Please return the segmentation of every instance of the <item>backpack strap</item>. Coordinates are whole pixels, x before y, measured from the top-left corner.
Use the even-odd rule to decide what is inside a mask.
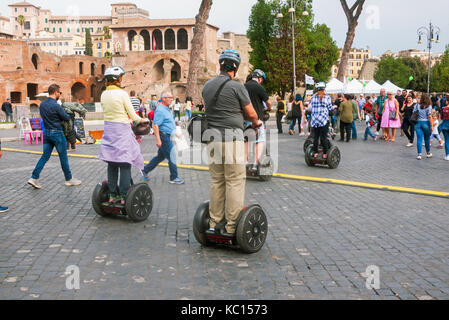
[[[216,106],[216,104],[221,93],[227,83],[231,81],[231,80],[230,76],[226,81],[222,83],[214,97],[212,101],[212,105],[215,106]]]

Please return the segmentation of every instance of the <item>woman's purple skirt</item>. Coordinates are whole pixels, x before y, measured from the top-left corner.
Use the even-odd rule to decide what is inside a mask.
[[[122,123],[105,121],[104,128],[104,132],[100,148],[99,159],[107,162],[128,163],[140,170],[144,170],[144,160],[140,148],[130,124],[126,124]]]

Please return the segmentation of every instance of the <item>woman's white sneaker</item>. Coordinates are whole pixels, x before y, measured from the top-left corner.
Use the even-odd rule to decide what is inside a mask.
[[[65,185],[68,186],[77,186],[81,184],[82,182],[82,181],[75,179],[72,178],[71,180],[65,182]]]
[[[433,154],[432,153],[428,153],[427,156],[427,158],[432,158],[433,156]]]
[[[447,161],[449,161],[449,156],[446,156],[445,159]]]
[[[32,186],[36,189],[41,189],[41,185],[38,183],[38,179],[34,179],[32,178],[28,180],[28,184]]]

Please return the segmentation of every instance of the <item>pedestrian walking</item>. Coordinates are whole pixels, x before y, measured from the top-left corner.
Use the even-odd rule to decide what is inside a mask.
[[[283,134],[282,121],[283,116],[286,114],[286,108],[285,104],[280,96],[278,96],[277,99],[277,106],[276,117],[278,133],[281,134]]]
[[[186,100],[185,113],[188,121],[190,121],[192,117],[192,115],[193,99],[191,97],[187,97]]]
[[[6,115],[5,122],[13,122],[13,113],[12,109],[11,100],[10,98],[7,98],[5,102],[2,105],[2,110],[5,114]]]
[[[176,100],[173,106],[174,114],[173,119],[177,118],[176,117],[176,116],[178,117],[178,121],[180,121],[180,117],[181,105],[179,98],[176,98]]]
[[[169,91],[164,91],[161,96],[162,103],[157,108],[154,115],[153,128],[156,141],[156,145],[158,149],[158,153],[142,171],[141,170],[143,181],[149,181],[149,173],[155,169],[160,163],[166,159],[168,160],[170,173],[170,178],[169,183],[179,185],[184,184],[184,180],[178,176],[178,170],[176,162],[176,151],[172,142],[172,137],[176,135],[179,139],[182,135],[176,131],[176,125],[173,117],[170,111],[169,107],[173,98],[173,94]],[[178,98],[177,105],[179,102]]]
[[[412,147],[414,142],[414,136],[415,134],[414,125],[411,120],[412,115],[416,104],[413,101],[412,95],[408,95],[406,100],[401,110],[403,117],[402,129],[404,132],[409,141],[407,145],[405,146],[410,147]]]
[[[449,161],[449,100],[446,101],[446,106],[443,107],[440,114],[441,116],[441,120],[442,122],[438,129],[443,135],[445,140],[445,160]]]
[[[399,104],[395,98],[393,92],[387,92],[387,99],[384,104],[382,120],[381,126],[387,136],[386,135],[385,141],[387,142],[391,140],[391,142],[395,142],[396,132],[397,128],[401,128],[401,124],[399,116]],[[390,133],[390,128],[391,130],[391,136]]]
[[[352,138],[353,140],[357,140],[358,136],[357,137],[357,132],[356,121],[360,119],[359,106],[358,102],[355,100],[355,96],[353,95],[351,95],[351,102],[353,109],[353,121],[351,124]]]
[[[141,101],[136,97],[136,93],[135,91],[131,91],[130,94],[130,100],[136,114],[138,114],[140,109]]]
[[[66,114],[61,106],[57,102],[61,95],[60,87],[55,83],[48,88],[49,97],[40,104],[40,114],[42,119],[43,119],[45,130],[43,134],[44,138],[43,150],[43,154],[36,166],[28,183],[36,189],[41,189],[39,182],[40,175],[45,165],[48,161],[54,148],[57,150],[66,181],[65,186],[76,186],[81,184],[81,181],[73,178],[70,168],[67,153],[67,141],[64,135],[61,121],[70,121],[70,116]]]
[[[353,106],[351,101],[351,97],[349,94],[345,94],[343,98],[343,102],[340,103],[339,111],[340,119],[340,141],[345,141],[345,132],[346,134],[346,142],[350,142],[351,136],[351,131],[352,129],[351,124],[352,124],[354,120],[353,111]]]
[[[434,111],[433,109],[432,115],[433,119],[432,132],[430,140],[430,146],[432,146],[433,139],[436,139],[439,143],[438,149],[443,149],[443,141],[439,133],[438,129],[439,125],[438,114],[435,109]]]
[[[423,138],[427,154],[427,158],[432,158],[432,155],[430,147],[430,138],[433,125],[432,108],[432,103],[430,98],[427,94],[423,94],[421,98],[421,103],[415,105],[413,112],[417,114],[417,123],[415,126],[415,130],[417,137],[417,149],[418,153],[417,160],[422,160],[422,156]]]
[[[379,132],[381,128],[382,117],[383,115],[384,104],[387,99],[387,95],[386,94],[385,89],[381,89],[380,94],[377,98],[376,103],[375,101],[376,114],[376,118],[378,121],[377,127],[376,136],[379,136]],[[384,141],[387,137],[386,131],[384,129],[383,131],[382,138]]]
[[[289,134],[292,135],[295,133],[295,128],[297,122],[298,125],[298,134],[301,135],[301,123],[303,111],[304,107],[302,102],[302,98],[300,94],[297,94],[293,103],[292,108],[292,118],[289,130]]]
[[[376,125],[376,121],[374,116],[373,113],[372,109],[365,109],[365,121],[366,127],[365,131],[364,140],[366,141],[368,140],[368,136],[372,137],[375,142],[377,139],[377,138],[373,132],[372,134],[371,128],[375,126]]]

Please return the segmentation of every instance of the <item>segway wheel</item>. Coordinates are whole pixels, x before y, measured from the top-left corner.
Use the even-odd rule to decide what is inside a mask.
[[[271,158],[272,157],[266,156],[260,159],[259,172],[259,179],[262,181],[266,182],[271,181],[273,175],[274,169],[273,162]]]
[[[258,205],[253,205],[243,210],[240,215],[237,227],[236,233],[237,243],[240,248],[243,252],[251,254],[260,251],[265,243],[267,237],[268,229],[268,222],[265,214],[262,208]]]
[[[328,157],[327,162],[328,166],[332,169],[336,169],[339,165],[341,158],[341,154],[339,150],[336,146],[333,146],[328,153]]]
[[[303,148],[304,153],[306,153],[307,150],[310,145],[313,145],[313,141],[309,138],[305,141]]]
[[[305,153],[305,161],[307,165],[307,166],[312,167],[316,166],[315,165],[315,163],[313,163],[313,145],[310,145],[307,149]]]
[[[104,217],[109,216],[109,215],[104,209],[102,205],[102,203],[107,202],[108,200],[108,195],[109,191],[108,188],[107,183],[105,180],[104,182],[97,184],[92,195],[92,205],[94,209],[97,214]]]
[[[129,218],[135,222],[141,222],[146,220],[149,216],[152,210],[153,206],[153,194],[151,188],[145,183],[139,183],[141,184],[132,185],[129,190],[126,198],[125,205],[126,214],[130,217]]]
[[[201,245],[205,246],[209,246],[210,244],[206,236],[206,232],[209,228],[210,217],[209,210],[209,200],[200,205],[197,210],[194,217],[193,226],[193,232],[196,239]]]

